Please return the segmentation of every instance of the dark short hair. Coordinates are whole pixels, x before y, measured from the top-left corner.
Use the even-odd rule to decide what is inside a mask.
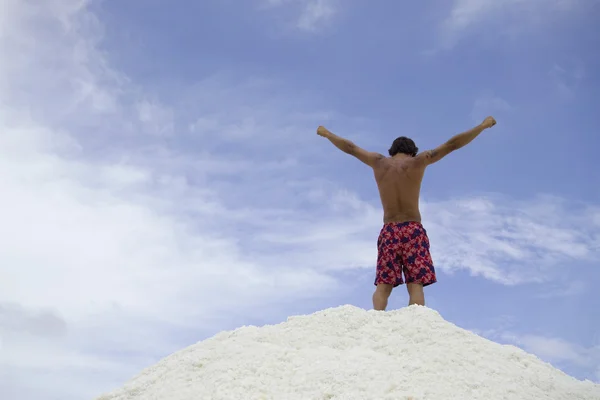
[[[395,139],[393,143],[389,150],[389,156],[393,156],[399,153],[402,153],[410,155],[414,157],[418,152],[418,148],[412,139],[402,136]]]

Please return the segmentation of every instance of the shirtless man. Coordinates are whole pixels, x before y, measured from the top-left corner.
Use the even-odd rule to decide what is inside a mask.
[[[455,135],[439,147],[418,154],[418,149],[412,139],[405,137],[395,139],[389,151],[390,158],[381,154],[364,150],[352,142],[338,136],[321,126],[317,130],[317,134],[328,139],[338,148],[344,152],[353,156],[373,168],[383,208],[383,227],[380,232],[377,243],[378,251],[375,283],[376,289],[373,295],[373,306],[375,310],[385,310],[392,290],[403,283],[402,272],[405,279],[409,295],[409,305],[416,304],[425,305],[423,288],[437,281],[434,267],[429,250],[429,241],[426,231],[422,225],[419,207],[420,188],[426,167],[440,160],[450,153],[468,144],[484,130],[494,126],[496,122],[493,117],[487,117],[481,124],[465,132]]]

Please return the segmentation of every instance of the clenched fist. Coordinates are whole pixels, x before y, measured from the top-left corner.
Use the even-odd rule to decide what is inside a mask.
[[[329,134],[329,132],[325,127],[321,126],[319,126],[317,130],[317,134],[320,136],[324,137],[328,135],[326,134]]]
[[[490,128],[496,124],[496,123],[495,119],[491,116],[489,116],[483,121],[482,125],[486,128]]]

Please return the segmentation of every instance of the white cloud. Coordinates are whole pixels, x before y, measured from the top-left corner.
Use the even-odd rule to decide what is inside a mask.
[[[565,366],[569,366],[582,368],[587,371],[593,371],[589,379],[600,383],[600,345],[589,347],[585,347],[559,338],[536,335],[519,335],[509,332],[502,332],[499,337],[503,340],[512,343],[537,356],[541,359],[552,364],[560,367]]]
[[[571,343],[559,338],[547,337],[536,335],[528,335],[516,336],[506,332],[503,336],[504,340],[509,340],[523,347],[527,350],[537,355],[543,359],[553,362],[567,362],[578,366],[591,367],[600,367],[600,347],[586,348],[577,344]]]
[[[335,14],[335,9],[332,0],[314,0],[308,2],[302,12],[298,21],[298,27],[301,29],[311,31],[318,29],[319,24],[328,22]]]
[[[259,264],[242,253],[234,222],[239,218],[260,217],[251,210],[231,210],[215,201],[215,190],[193,184],[178,168],[182,166],[221,173],[219,168],[201,156],[191,160],[164,147],[162,134],[171,130],[173,114],[168,107],[151,100],[123,76],[111,69],[105,55],[97,48],[102,27],[81,1],[57,1],[42,3],[2,2],[3,16],[12,23],[0,26],[0,193],[0,231],[2,276],[0,288],[2,354],[0,372],[14,374],[10,387],[0,389],[2,399],[37,397],[44,393],[81,398],[125,378],[144,364],[145,354],[155,357],[174,350],[165,332],[175,326],[195,326],[219,317],[222,310],[242,309],[250,315],[257,306],[311,296],[336,286],[330,277],[307,266],[295,270],[280,264]],[[88,374],[78,392],[68,394],[74,370]],[[52,323],[62,328],[53,337],[40,337],[34,333]],[[36,379],[39,370],[47,370],[52,363],[52,379]],[[131,353],[126,364],[117,362],[116,353]],[[102,379],[92,378],[100,370]]]
[[[172,110],[171,110],[154,101],[144,99],[139,101],[134,105],[138,113],[138,118],[141,123],[145,124],[144,132],[148,134],[159,135],[159,136],[172,134],[174,129],[173,120],[174,119]]]
[[[548,281],[560,271],[556,268],[574,267],[583,261],[597,260],[597,254],[594,250],[594,244],[600,233],[597,228],[589,223],[589,211],[585,208],[574,208],[561,200],[551,197],[542,197],[523,202],[514,202],[506,198],[478,198],[430,203],[424,203],[423,212],[431,232],[432,252],[436,257],[438,266],[449,272],[461,269],[467,269],[474,274],[507,284]],[[569,212],[574,213],[571,222],[566,224],[558,217]]]
[[[491,32],[496,35],[514,37],[518,36],[525,31],[549,24],[557,18],[563,18],[567,14],[590,5],[584,0],[455,0],[452,5],[449,14],[442,24],[440,33],[441,47],[447,49],[454,47],[461,37],[476,28],[481,28],[478,33]]]
[[[294,9],[293,25],[298,29],[309,32],[314,32],[321,29],[322,25],[330,22],[337,12],[337,0],[266,0],[266,4],[272,7],[283,7]]]
[[[558,368],[565,368],[582,371],[582,375],[590,377],[588,379],[600,382],[600,374],[600,345],[585,346],[562,339],[562,338],[545,335],[522,333],[518,333],[514,330],[516,322],[514,317],[505,315],[498,318],[492,318],[496,320],[496,328],[485,330],[472,329],[472,331],[493,341],[515,345],[549,363]]]

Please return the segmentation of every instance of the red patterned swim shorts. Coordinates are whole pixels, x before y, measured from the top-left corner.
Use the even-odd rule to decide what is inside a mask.
[[[429,249],[430,245],[427,233],[421,223],[413,221],[397,223],[386,223],[381,230],[377,243],[378,251],[375,285],[382,284],[390,284],[394,287],[403,284],[402,272],[407,283],[420,283],[424,286],[437,282],[435,271]]]

